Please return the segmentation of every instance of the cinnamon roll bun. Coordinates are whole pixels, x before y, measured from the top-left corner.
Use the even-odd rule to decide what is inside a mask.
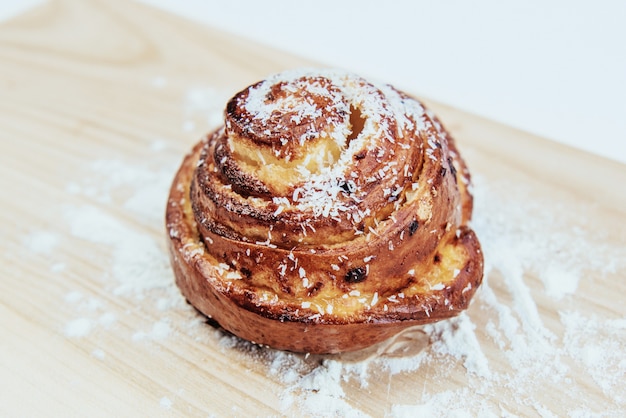
[[[472,211],[470,174],[453,141],[437,118],[417,100],[390,86],[373,84],[353,74],[328,70],[306,70],[281,73],[250,86],[235,95],[226,106],[223,126],[203,138],[184,159],[171,187],[166,216],[171,258],[178,288],[192,305],[238,337],[275,348],[300,352],[327,353],[356,350],[384,340],[407,327],[452,317],[466,309],[483,276],[483,259],[480,244],[468,224]]]

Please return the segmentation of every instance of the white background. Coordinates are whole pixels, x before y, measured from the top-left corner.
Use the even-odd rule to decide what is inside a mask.
[[[391,1],[341,0],[294,1],[274,0],[270,1],[140,0],[146,3],[262,43],[318,61],[324,65],[348,69],[370,78],[388,82],[423,97],[427,97],[587,151],[626,163],[626,1],[544,1],[536,0],[513,2],[490,0]],[[38,0],[0,0],[0,20],[42,1]]]

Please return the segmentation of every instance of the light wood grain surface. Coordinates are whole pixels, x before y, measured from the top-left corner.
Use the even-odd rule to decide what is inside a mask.
[[[316,412],[305,400],[310,393],[272,369],[272,360],[285,359],[268,350],[242,344],[213,329],[178,296],[167,262],[162,214],[170,180],[178,163],[198,138],[216,123],[206,115],[218,114],[229,95],[273,72],[312,64],[128,1],[52,1],[0,26],[0,196],[1,202],[0,363],[0,416],[300,416]],[[561,232],[589,241],[590,257],[601,251],[583,270],[574,293],[552,298],[540,276],[546,265],[524,265],[523,283],[544,327],[554,336],[545,341],[560,347],[561,374],[558,379],[541,376],[524,390],[512,387],[523,372],[510,358],[512,341],[500,345],[489,327],[499,323],[489,295],[515,310],[517,298],[504,278],[506,271],[491,271],[484,294],[479,294],[468,313],[490,370],[489,379],[472,371],[466,357],[437,351],[418,338],[414,348],[431,354],[416,370],[394,374],[374,361],[366,376],[347,375],[338,398],[360,412],[373,416],[402,415],[398,405],[427,405],[449,393],[466,413],[562,416],[575,411],[618,415],[626,406],[626,385],[615,383],[626,365],[616,361],[611,381],[595,379],[589,359],[573,354],[562,312],[576,312],[597,322],[626,320],[624,262],[626,242],[626,167],[429,101],[456,139],[480,187],[498,191],[478,205],[492,215],[515,202],[530,202],[529,222],[540,213],[550,213]],[[122,272],[116,260],[136,257],[151,260],[142,247],[144,241],[154,245],[155,260],[149,266],[162,281],[152,282],[130,266]],[[142,180],[155,190],[145,198],[152,201],[162,185],[162,202],[156,202],[156,212],[142,213],[131,198],[144,195],[133,186]],[[612,337],[597,332],[589,339],[624,353],[626,328],[613,321]],[[328,361],[356,365],[355,356],[335,357],[294,356],[297,373]],[[111,226],[79,224],[87,209],[97,211],[99,219],[111,220]],[[120,225],[129,230],[126,242],[106,233]],[[124,282],[122,274],[133,274],[144,281]],[[570,247],[552,248],[556,257]],[[603,268],[613,255],[613,268]]]

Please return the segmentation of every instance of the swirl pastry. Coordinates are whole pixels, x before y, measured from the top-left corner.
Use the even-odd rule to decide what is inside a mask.
[[[166,217],[173,268],[179,289],[192,305],[237,336],[263,345],[300,352],[330,353],[360,349],[383,340],[405,328],[454,316],[466,308],[483,277],[483,260],[479,242],[467,224],[472,214],[469,172],[452,139],[433,114],[415,99],[387,85],[376,86],[353,74],[326,70],[318,71],[292,71],[275,75],[238,92],[226,105],[224,126],[202,139],[185,158],[171,188]]]

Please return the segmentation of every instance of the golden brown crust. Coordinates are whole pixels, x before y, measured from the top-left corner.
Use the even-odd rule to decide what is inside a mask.
[[[243,338],[280,349],[316,353],[329,353],[359,349],[383,340],[406,327],[454,316],[465,309],[482,279],[483,260],[479,242],[467,224],[472,212],[469,172],[447,131],[419,102],[388,86],[375,86],[353,75],[334,72],[284,73],[254,85],[237,94],[227,105],[224,127],[207,136],[187,155],[172,185],[166,214],[175,279],[185,297],[200,311],[213,318],[226,329]]]

